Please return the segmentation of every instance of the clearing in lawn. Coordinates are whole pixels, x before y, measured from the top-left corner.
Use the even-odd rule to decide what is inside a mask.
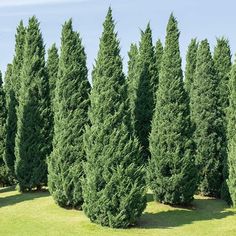
[[[201,196],[195,196],[192,209],[176,208],[154,202],[151,194],[148,194],[148,205],[145,211],[136,226],[126,229],[115,229],[105,228],[90,222],[88,218],[80,211],[63,209],[56,205],[47,191],[43,192],[35,192],[20,194],[12,187],[7,188],[0,188],[0,235],[7,236],[13,236],[18,235],[22,236],[47,235],[51,236],[55,235],[104,236],[129,236],[144,235],[153,236],[168,235],[183,236],[188,235],[205,236],[209,235],[226,236],[236,235],[236,209],[228,208],[225,202],[221,200],[199,197]]]

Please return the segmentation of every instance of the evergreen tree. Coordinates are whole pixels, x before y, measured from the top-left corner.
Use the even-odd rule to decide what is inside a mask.
[[[222,162],[225,150],[224,149],[222,136],[223,122],[218,102],[219,100],[218,79],[215,70],[213,60],[212,58],[208,41],[205,40],[200,43],[197,55],[196,71],[194,77],[194,88],[192,92],[192,118],[195,128],[194,138],[196,145],[196,161],[199,171],[199,190],[203,195],[212,196],[219,196],[222,183]]]
[[[229,104],[229,88],[228,90],[229,85],[229,81],[231,66],[231,52],[228,40],[227,40],[223,38],[219,38],[218,40],[217,38],[217,44],[214,50],[214,58],[213,56],[216,71],[218,79],[219,93],[219,107],[224,124],[224,128],[223,126],[221,132],[222,144],[224,149],[223,156],[223,164],[222,162],[223,168],[223,177],[224,181],[222,185],[221,192],[221,197],[229,203],[230,203],[230,197],[228,187],[226,181],[228,175],[227,152],[227,129],[226,110]]]
[[[135,137],[130,122],[130,112],[128,108],[127,86],[124,75],[122,71],[122,61],[120,54],[119,42],[117,39],[117,35],[114,31],[114,22],[112,16],[112,11],[110,7],[104,23],[104,30],[101,38],[97,60],[93,72],[93,87],[91,93],[91,107],[89,111],[89,117],[91,125],[86,127],[86,131],[84,141],[87,159],[84,167],[85,173],[85,178],[83,182],[83,192],[84,200],[83,209],[92,222],[98,223],[102,225],[117,228],[124,228],[135,222],[145,208],[146,204],[144,172],[143,168],[140,164],[142,160],[140,153],[139,143]]]
[[[2,174],[3,170],[5,166],[4,160],[5,150],[5,141],[6,143],[5,134],[6,114],[6,106],[5,93],[3,87],[2,74],[0,71],[0,177]],[[1,183],[1,178],[0,181]]]
[[[151,120],[153,115],[153,111],[155,106],[155,102],[156,92],[158,84],[158,75],[156,67],[155,55],[154,48],[152,42],[152,32],[149,24],[148,23],[146,30],[141,32],[141,40],[139,46],[139,50],[138,69],[137,96],[135,110],[136,124],[135,122],[136,127],[135,128],[137,135],[142,147],[143,160],[145,164],[150,154],[148,149],[149,143],[148,138],[150,133],[151,127]]]
[[[229,189],[231,200],[232,203],[235,208],[236,204],[236,137],[235,133],[236,129],[236,62],[232,67],[229,83],[230,92],[229,101],[229,105],[227,114],[228,126],[227,125],[228,131],[228,163],[227,161],[228,167],[228,174],[227,185]]]
[[[3,156],[7,173],[12,176],[14,176],[14,165],[15,157],[14,153],[15,141],[14,136],[15,138],[16,118],[16,102],[15,95],[13,87],[12,78],[12,64],[8,64],[7,67],[4,80],[4,87],[6,104],[6,112],[7,112],[5,128],[5,136],[6,134],[5,141],[5,152]]]
[[[49,79],[50,95],[52,107],[53,105],[53,101],[55,96],[55,92],[56,84],[58,73],[59,59],[58,50],[55,44],[55,42],[48,51],[47,68],[48,75]]]
[[[47,171],[46,158],[51,151],[50,128],[51,130],[50,117],[50,112],[49,85],[45,65],[45,51],[42,36],[39,27],[39,22],[35,17],[29,18],[29,24],[27,29],[24,53],[24,61],[21,76],[21,84],[20,88],[18,114],[15,153],[16,156],[15,169],[16,176],[19,184],[19,191],[25,191],[36,187],[40,189],[42,185],[47,184]]]
[[[138,58],[138,49],[136,44],[131,44],[130,50],[128,53],[129,58],[128,65],[128,74],[127,78],[128,90],[128,94],[130,105],[131,111],[131,115],[132,125],[134,129],[136,120],[135,111],[137,96],[137,74],[138,64],[137,66]]]
[[[83,145],[84,126],[88,123],[88,112],[90,85],[87,76],[86,57],[81,39],[78,33],[73,31],[71,19],[63,25],[61,41],[61,53],[59,65],[59,71],[57,85],[55,93],[55,113],[54,120],[55,124],[54,128],[53,151],[48,161],[49,171],[49,189],[54,199],[60,206],[69,207],[80,208],[83,202],[81,183],[81,179],[84,174],[82,166],[85,155]]]
[[[186,90],[189,94],[191,100],[191,89],[193,85],[194,74],[195,72],[196,66],[196,62],[197,54],[198,44],[196,39],[192,39],[188,47],[188,49],[186,57],[186,61],[185,76],[185,86]]]
[[[230,46],[228,40],[227,40],[223,38],[218,38],[217,40],[217,44],[214,50],[214,58],[213,56],[216,71],[219,81],[219,94],[220,92],[219,101],[219,105],[222,109],[225,116],[225,111],[229,104],[229,94],[228,83],[230,75],[231,65],[231,53]]]
[[[194,162],[194,157],[192,151],[192,134],[188,96],[184,88],[184,85],[181,66],[181,60],[179,48],[179,31],[177,27],[177,21],[171,13],[167,27],[167,33],[161,68],[159,86],[157,94],[157,101],[155,109],[155,113],[152,122],[152,128],[150,136],[150,147],[151,157],[147,175],[149,184],[154,194],[155,200],[169,204],[187,204],[193,200],[193,196],[196,189],[196,168]]]
[[[47,72],[49,83],[50,101],[50,109],[51,113],[50,117],[51,119],[50,123],[52,124],[50,132],[50,139],[52,142],[54,130],[54,103],[56,84],[58,74],[59,60],[59,58],[58,51],[55,44],[53,44],[51,48],[48,51],[48,57],[46,65]]]
[[[8,171],[10,175],[15,176],[14,166],[15,160],[15,139],[17,127],[17,116],[18,100],[20,88],[21,80],[21,73],[23,62],[23,55],[25,39],[25,32],[26,30],[24,26],[22,21],[20,21],[15,38],[15,53],[13,61],[13,64],[8,66],[5,80],[6,102],[7,112],[8,110],[6,125],[6,151],[4,157]]]
[[[160,39],[158,39],[156,43],[155,51],[156,57],[156,64],[157,72],[159,75],[161,68],[161,64],[163,53],[163,46]]]

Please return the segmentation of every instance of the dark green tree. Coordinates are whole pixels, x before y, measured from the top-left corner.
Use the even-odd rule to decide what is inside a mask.
[[[138,66],[137,61],[138,63],[138,58],[139,54],[138,53],[138,49],[136,44],[131,44],[130,50],[128,53],[129,58],[128,65],[128,73],[127,77],[128,91],[128,96],[130,104],[131,113],[131,117],[132,123],[133,128],[135,128],[136,117],[135,114],[136,105],[137,95],[137,74]]]
[[[47,65],[47,69],[49,80],[50,93],[51,103],[53,107],[53,102],[55,95],[55,91],[57,78],[58,74],[59,60],[58,50],[55,43],[54,43],[48,51],[48,57],[46,67]]]
[[[158,39],[156,43],[155,49],[156,59],[156,64],[157,72],[159,75],[161,68],[161,64],[163,53],[163,46],[160,39]]]
[[[231,66],[232,65],[231,60],[231,52],[229,43],[227,39],[223,38],[218,38],[217,40],[217,44],[214,50],[214,55],[213,57],[216,71],[219,81],[219,91],[220,95],[219,100],[219,104],[223,111],[225,116],[225,111],[229,104],[229,86],[228,86],[230,74]]]
[[[49,87],[49,83],[45,66],[45,50],[43,41],[39,26],[39,23],[35,16],[29,19],[29,24],[27,29],[24,53],[24,61],[21,76],[21,86],[20,86],[17,127],[15,153],[16,157],[15,168],[15,172],[19,185],[19,191],[25,191],[36,187],[39,189],[47,183],[47,171],[46,158],[51,151],[51,139],[50,132],[51,128]]]
[[[144,163],[146,163],[149,156],[150,156],[148,146],[149,148],[149,143],[148,139],[151,129],[151,121],[155,105],[156,92],[158,84],[158,73],[156,67],[156,63],[155,59],[156,59],[154,48],[152,42],[152,32],[149,24],[148,23],[146,30],[141,32],[141,40],[139,46],[138,71],[137,69],[138,76],[137,79],[137,90],[135,110],[135,118],[136,116],[135,128],[137,135],[142,147],[142,154]]]
[[[222,162],[225,151],[222,135],[222,130],[224,130],[223,121],[218,102],[219,101],[218,78],[214,66],[209,44],[207,40],[203,40],[200,44],[197,54],[197,58],[196,69],[194,77],[194,82],[191,100],[192,102],[192,120],[195,127],[194,138],[196,146],[196,162],[199,172],[199,190],[203,195],[212,196],[219,196],[222,183]]]
[[[24,26],[22,21],[20,21],[15,38],[15,53],[12,65],[8,66],[5,78],[6,105],[7,109],[6,133],[6,150],[4,158],[6,163],[7,168],[10,175],[15,176],[14,164],[15,162],[15,139],[17,127],[17,114],[18,102],[21,80],[21,74],[23,62],[23,57],[25,40],[25,36],[26,30]]]
[[[197,52],[198,48],[198,44],[196,39],[192,39],[188,47],[188,49],[186,57],[186,61],[185,76],[185,86],[186,90],[189,94],[191,100],[191,89],[193,85],[194,74],[195,72],[196,66]]]
[[[194,156],[192,150],[192,132],[190,118],[189,100],[187,92],[185,91],[181,66],[181,60],[179,48],[179,35],[180,35],[175,17],[171,14],[167,27],[167,33],[161,68],[159,86],[157,94],[157,101],[155,109],[155,113],[152,122],[152,128],[150,136],[150,147],[151,157],[147,173],[148,182],[154,194],[155,200],[169,204],[188,204],[193,200],[193,196],[196,189],[196,168],[194,162]]]
[[[58,76],[59,59],[58,50],[55,44],[53,44],[51,48],[48,51],[48,57],[46,65],[47,72],[49,83],[50,101],[50,105],[51,117],[50,115],[51,120],[50,123],[52,124],[51,129],[50,135],[50,140],[54,139],[53,138],[54,128],[54,101],[55,95],[56,83]]]
[[[2,75],[0,71],[0,186],[4,186],[6,184],[7,180],[7,173],[6,166],[4,161],[5,151],[5,141],[6,143],[5,134],[6,115],[6,110],[5,93],[3,87]]]
[[[232,65],[231,60],[231,52],[228,40],[227,40],[223,38],[218,38],[217,40],[217,44],[214,50],[214,58],[213,56],[216,71],[218,79],[219,93],[219,108],[222,114],[221,116],[222,116],[224,124],[224,129],[221,130],[222,145],[224,145],[223,161],[223,177],[224,181],[222,185],[221,192],[221,198],[225,200],[229,203],[230,203],[230,197],[228,187],[226,181],[228,175],[227,152],[227,127],[226,110],[229,105],[229,81],[231,66]]]
[[[87,76],[86,57],[80,36],[77,32],[73,31],[72,20],[70,20],[63,25],[61,40],[61,50],[57,83],[54,102],[55,106],[53,147],[53,151],[48,161],[49,181],[49,189],[55,201],[62,207],[68,207],[81,208],[83,201],[81,183],[81,179],[84,174],[82,166],[85,156],[83,145],[84,126],[88,123],[88,113],[90,85]]]
[[[117,33],[114,32],[115,28],[110,7],[103,26],[104,28],[100,43],[98,55],[92,75],[93,79],[93,87],[91,93],[91,107],[89,111],[89,117],[91,125],[86,127],[86,131],[84,141],[86,153],[86,162],[84,166],[85,174],[85,178],[83,182],[83,192],[84,200],[83,209],[91,221],[106,226],[117,228],[123,228],[127,227],[135,222],[145,208],[146,204],[146,193],[143,167],[140,164],[142,160],[138,141],[135,137],[130,122],[130,113],[127,94],[127,84],[122,69],[122,61],[120,54],[119,42],[117,39]]]
[[[229,89],[230,94],[229,99],[229,106],[227,111],[227,115],[228,127],[227,125],[228,131],[228,160],[227,164],[228,168],[228,175],[227,184],[229,191],[231,199],[230,199],[233,206],[235,207],[236,205],[236,153],[236,62],[232,67],[231,74],[230,72]]]
[[[15,138],[16,116],[16,102],[15,95],[13,87],[12,78],[12,64],[8,64],[7,67],[4,80],[4,84],[5,98],[6,103],[5,105],[7,114],[6,118],[5,131],[6,138],[5,136],[5,151],[3,157],[3,159],[5,163],[6,170],[9,175],[14,176],[14,164],[15,158],[14,151],[15,141],[14,136]],[[12,127],[11,125],[13,125],[13,129]]]

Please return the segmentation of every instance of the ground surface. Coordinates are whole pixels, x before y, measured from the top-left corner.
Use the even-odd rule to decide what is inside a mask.
[[[193,209],[175,208],[160,204],[152,201],[152,195],[148,194],[148,205],[145,211],[135,227],[124,230],[116,230],[102,227],[91,223],[84,214],[83,212],[63,209],[54,204],[53,200],[50,196],[48,192],[39,192],[20,194],[12,188],[2,188],[0,191],[0,236],[13,236],[17,235],[24,236],[31,236],[38,235],[43,236],[47,235],[51,236],[56,235],[103,236],[158,236],[164,235],[179,236],[202,236],[210,235],[215,236],[236,236],[236,209],[230,209],[222,200],[208,199],[197,196],[193,204]]]

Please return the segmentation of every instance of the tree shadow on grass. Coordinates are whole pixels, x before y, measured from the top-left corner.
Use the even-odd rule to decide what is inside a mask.
[[[8,192],[15,191],[15,186],[10,186],[6,187],[0,188],[0,193],[4,193]]]
[[[235,215],[235,212],[228,210],[226,212],[227,205],[224,201],[217,199],[197,199],[193,201],[192,209],[190,208],[172,208],[171,210],[156,212],[158,213],[148,212],[144,212],[137,224],[135,228],[151,229],[158,228],[171,228],[180,226],[193,223],[195,221],[204,221],[218,219],[222,219],[229,216]]]
[[[50,195],[48,191],[44,190],[42,191],[32,191],[25,193],[20,193],[16,192],[14,193],[16,194],[2,197],[1,196],[0,194],[0,208],[14,205],[22,202],[29,201],[35,199],[44,197],[48,197]],[[10,192],[15,191],[15,187],[8,187],[0,190],[1,191],[0,193],[4,193],[8,192],[11,194]]]

